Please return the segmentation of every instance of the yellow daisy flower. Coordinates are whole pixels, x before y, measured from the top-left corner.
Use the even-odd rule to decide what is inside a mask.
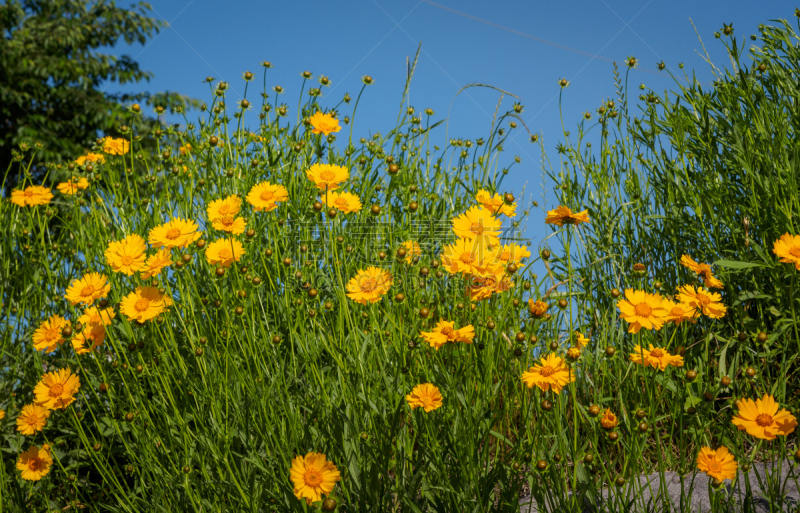
[[[78,166],[83,166],[86,162],[95,163],[105,163],[105,157],[101,154],[91,152],[86,155],[77,158],[75,162]]]
[[[42,406],[35,404],[28,404],[23,407],[21,413],[16,419],[17,429],[22,435],[30,436],[42,431],[45,426],[50,415],[50,411]]]
[[[494,246],[498,244],[501,225],[500,221],[487,209],[481,206],[476,206],[469,209],[463,214],[452,220],[453,230],[458,237],[470,240],[477,240],[485,246]]]
[[[75,400],[74,396],[80,387],[80,381],[79,376],[73,374],[69,368],[65,368],[56,371],[44,374],[39,382],[34,389],[35,403],[50,410],[59,408],[64,409]]]
[[[59,183],[56,187],[62,194],[69,195],[74,195],[80,190],[87,189],[89,184],[87,179],[83,177],[76,178],[71,178],[65,182]]]
[[[293,459],[290,471],[290,478],[293,484],[294,495],[299,499],[305,499],[308,506],[322,500],[322,496],[331,493],[336,483],[341,479],[340,473],[335,465],[326,459],[325,455],[321,453],[310,452],[304,457],[299,455]]]
[[[404,261],[410,265],[413,261],[414,257],[421,256],[422,252],[421,247],[418,242],[410,240],[403,242],[401,246],[406,250],[406,255]]]
[[[24,480],[33,481],[38,481],[48,474],[53,461],[49,451],[44,448],[41,449],[33,444],[28,450],[20,454],[15,467],[21,472],[21,476]]]
[[[357,275],[350,280],[347,285],[347,296],[356,302],[362,304],[373,303],[379,301],[383,295],[387,293],[393,282],[393,278],[390,273],[373,266],[369,266],[366,270],[360,270]]]
[[[172,303],[172,299],[167,295],[160,292],[158,288],[152,287],[137,287],[134,292],[127,295],[122,301],[120,305],[121,312],[130,320],[135,320],[141,323],[156,317],[167,309]]]
[[[172,248],[176,247],[185,248],[190,244],[200,238],[200,234],[197,223],[193,221],[180,218],[175,218],[168,222],[150,230],[148,240],[150,244],[156,247],[161,247]]]
[[[60,315],[52,315],[49,319],[41,323],[33,335],[34,349],[49,353],[53,351],[66,340],[61,335],[62,329],[69,325],[68,321]]]
[[[347,168],[335,165],[318,163],[312,165],[306,172],[308,179],[315,183],[316,189],[332,191],[338,188],[340,184],[349,178],[349,172]]]
[[[740,430],[744,430],[750,435],[763,440],[773,440],[778,436],[786,436],[793,432],[797,425],[796,418],[786,409],[779,409],[780,405],[768,394],[754,401],[746,398],[739,401],[738,406],[738,414],[732,419],[732,423]]]
[[[66,291],[65,297],[72,305],[83,304],[90,305],[98,298],[107,296],[111,287],[107,282],[107,277],[99,273],[89,273],[81,278],[73,281]]]
[[[102,151],[105,153],[115,155],[122,155],[128,153],[130,147],[130,143],[126,140],[121,138],[105,137],[102,144]]]
[[[575,381],[575,376],[569,369],[565,361],[554,353],[544,356],[534,366],[529,368],[528,372],[524,372],[521,379],[529,388],[537,386],[543,391],[547,391],[551,389],[557,394],[568,384]]]
[[[114,241],[110,242],[105,252],[105,257],[107,262],[115,272],[120,272],[129,276],[142,269],[145,263],[146,244],[143,238],[137,234],[132,234],[119,241]]]
[[[52,192],[46,187],[36,185],[32,185],[22,190],[12,190],[11,202],[20,207],[43,205],[47,204],[52,200],[53,196]]]
[[[341,128],[338,120],[328,113],[323,113],[318,111],[308,119],[313,127],[312,133],[317,134],[323,134],[326,136],[332,133],[340,132]]]
[[[443,399],[439,389],[434,385],[429,383],[425,383],[415,386],[412,390],[406,397],[406,401],[413,410],[421,406],[426,413],[437,409],[443,405]]]
[[[229,238],[225,239],[219,239],[209,244],[205,251],[205,257],[209,265],[219,265],[226,268],[230,266],[233,262],[238,262],[245,253],[244,247],[238,240]]]
[[[141,270],[141,276],[144,280],[160,274],[163,269],[169,266],[174,262],[171,259],[171,251],[165,248],[159,250],[154,254],[148,257],[143,268]]]
[[[663,304],[663,298],[657,294],[652,294],[642,291],[635,291],[632,289],[625,289],[625,298],[618,301],[617,305],[621,312],[621,317],[629,323],[629,333],[638,333],[641,328],[652,330],[659,330],[667,319],[667,312]]]
[[[459,238],[452,244],[445,246],[441,257],[442,265],[447,272],[454,274],[461,273],[467,275],[481,275],[490,273],[489,265],[490,263],[488,248],[483,244],[482,239],[473,239]]]
[[[800,270],[800,236],[786,233],[776,240],[773,246],[773,251],[779,258],[779,262],[794,264],[797,270]]]
[[[362,204],[359,197],[353,194],[346,192],[327,192],[327,193],[324,199],[325,203],[328,207],[335,208],[345,213],[357,212],[361,210]]]
[[[530,257],[532,255],[525,245],[511,244],[507,244],[498,248],[498,251],[496,255],[496,259],[504,264],[512,263],[519,264],[521,263],[522,259]]]
[[[268,212],[277,209],[278,203],[287,201],[288,197],[288,191],[283,185],[277,184],[272,184],[269,182],[261,182],[253,187],[248,194],[246,198],[247,202],[253,205],[255,211],[260,212]]]
[[[735,460],[734,455],[730,453],[726,447],[722,446],[715,451],[708,447],[703,447],[698,455],[697,462],[697,468],[705,473],[710,477],[722,481],[728,479],[732,480],[736,477],[738,465]]]
[[[546,216],[545,223],[550,224],[554,224],[558,226],[562,226],[565,224],[571,224],[576,225],[582,223],[586,223],[590,222],[588,215],[588,209],[574,214],[568,207],[560,206],[555,209],[548,211]]]
[[[720,294],[694,287],[690,285],[685,285],[678,288],[678,298],[680,302],[698,310],[707,316],[716,319],[723,317],[727,311],[727,307],[721,303],[722,298]]]
[[[495,214],[502,214],[508,217],[516,217],[516,202],[510,205],[505,203],[504,198],[497,193],[493,195],[488,191],[484,190],[479,190],[474,199],[486,209]]]
[[[533,299],[528,299],[528,309],[531,315],[535,318],[539,318],[543,317],[549,308],[548,304],[542,301],[538,301]]]
[[[455,330],[455,323],[450,321],[440,320],[435,327],[433,331],[429,332],[420,332],[420,336],[433,348],[437,349],[448,343],[462,342],[467,343],[472,343],[475,335],[474,328],[471,324]]]
[[[630,356],[630,361],[639,365],[648,366],[664,371],[669,366],[680,367],[684,365],[684,359],[679,355],[672,355],[666,349],[655,347],[649,343],[649,349],[645,349],[637,344]]]
[[[207,207],[207,211],[208,219],[212,221],[219,218],[238,215],[240,211],[242,201],[240,197],[235,194],[223,199],[218,199],[211,201]]]

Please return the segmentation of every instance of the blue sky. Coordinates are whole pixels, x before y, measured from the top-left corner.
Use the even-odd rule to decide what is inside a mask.
[[[356,137],[390,129],[397,118],[406,72],[406,57],[412,58],[421,42],[422,52],[410,91],[410,104],[418,109],[433,108],[438,119],[446,117],[452,101],[449,137],[476,138],[487,134],[498,96],[495,91],[473,88],[453,99],[458,90],[469,83],[486,83],[516,94],[525,107],[523,117],[531,130],[541,134],[548,157],[556,158],[555,146],[561,139],[557,80],[565,76],[572,84],[564,92],[562,108],[565,127],[572,130],[585,110],[594,111],[604,99],[614,96],[612,64],[634,55],[640,62],[629,83],[633,97],[640,82],[657,91],[676,88],[670,76],[655,69],[662,59],[677,75],[680,61],[702,81],[711,82],[711,71],[698,52],[703,52],[690,18],[718,67],[728,63],[722,44],[712,34],[726,23],[732,23],[739,42],[756,32],[758,24],[779,18],[794,18],[794,5],[785,1],[651,1],[606,0],[574,2],[443,0],[324,2],[318,1],[152,0],[153,16],[167,21],[170,25],[145,46],[117,47],[118,53],[127,53],[156,75],[151,82],[132,89],[169,90],[211,101],[206,76],[229,82],[234,97],[244,92],[243,72],[250,70],[261,76],[261,60],[273,62],[267,78],[268,87],[278,84],[286,89],[283,100],[291,107],[296,105],[304,70],[330,77],[331,87],[324,89],[323,105],[334,106],[347,91],[355,97],[364,74],[375,79],[360,102]],[[508,160],[519,154],[523,164],[515,166],[503,186],[518,195],[527,182],[529,193],[541,194],[541,151],[521,132],[506,148]],[[525,235],[537,241],[546,235],[541,212],[533,210]],[[443,128],[432,140],[445,141]],[[258,89],[247,94],[250,99],[257,98]]]

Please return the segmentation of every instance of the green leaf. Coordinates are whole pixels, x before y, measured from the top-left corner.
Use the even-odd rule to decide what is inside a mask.
[[[751,262],[746,262],[730,260],[718,260],[713,263],[720,267],[737,270],[741,270],[753,268],[758,267],[768,267],[764,264],[757,263]]]

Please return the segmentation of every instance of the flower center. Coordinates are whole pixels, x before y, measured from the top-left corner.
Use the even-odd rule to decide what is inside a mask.
[[[260,198],[261,200],[266,201],[271,201],[274,197],[274,195],[272,191],[265,191],[261,193]]]
[[[219,257],[226,260],[231,258],[232,257],[232,253],[230,249],[225,248],[219,251]]]
[[[651,351],[650,352],[650,356],[651,356],[655,358],[661,358],[666,355],[665,354],[663,350],[659,348],[656,348]]]
[[[320,177],[325,181],[333,181],[335,178],[335,174],[333,171],[329,170],[325,170],[321,172]]]
[[[175,228],[171,229],[167,232],[166,237],[171,240],[173,240],[179,237],[181,233],[179,229]]]
[[[25,190],[24,192],[24,196],[28,197],[32,197],[33,195],[33,191],[31,190]]]
[[[344,198],[337,198],[334,202],[334,204],[338,207],[342,208],[346,208],[348,204],[347,200]]]
[[[475,259],[473,255],[469,252],[464,252],[466,253],[462,253],[459,259],[462,262],[466,264],[471,264]]]
[[[84,296],[88,296],[93,294],[94,293],[94,289],[92,286],[88,285],[84,286],[81,290],[81,295]]]
[[[231,226],[234,222],[234,218],[231,216],[226,216],[219,219],[219,220],[223,225],[227,226]]]
[[[28,461],[28,469],[32,471],[37,471],[40,469],[42,461],[37,458],[33,458]]]
[[[637,316],[646,317],[650,316],[652,312],[652,308],[648,304],[644,303],[640,303],[635,306],[635,312]]]
[[[424,407],[432,407],[434,402],[432,397],[425,395],[419,398]]]
[[[671,310],[671,315],[675,317],[683,317],[684,313],[683,309],[679,307],[676,307]]]
[[[510,260],[511,257],[510,252],[506,251],[504,251],[501,256],[500,259],[504,261],[506,261]]]
[[[722,467],[721,463],[715,460],[712,460],[708,462],[709,471],[711,472],[718,473],[722,471]]]
[[[697,299],[700,303],[702,305],[707,305],[711,302],[711,298],[708,296],[704,294],[697,294]]]
[[[476,223],[472,223],[469,230],[477,235],[482,235],[484,231],[484,229],[483,222],[480,222]]]
[[[792,256],[796,258],[800,258],[800,246],[793,246],[789,251],[789,252]]]
[[[49,396],[52,397],[56,398],[60,397],[63,393],[64,392],[64,388],[62,384],[60,383],[56,383],[51,386],[49,390]]]
[[[50,341],[54,340],[58,338],[58,331],[54,328],[52,328],[47,331],[45,335],[46,340]]]
[[[455,333],[455,329],[454,331],[452,327],[445,327],[441,329],[440,333],[448,338]]]
[[[128,257],[127,255],[122,257],[122,261],[123,265],[129,266],[133,261],[133,260],[129,255]]]
[[[315,487],[321,484],[323,479],[321,474],[318,470],[314,469],[306,469],[304,476],[304,480],[306,484],[311,487]]]
[[[374,291],[377,287],[377,283],[375,279],[371,278],[365,278],[361,280],[359,285],[361,290],[364,292],[370,292]]]
[[[540,371],[540,374],[544,377],[548,377],[552,375],[556,372],[552,367],[548,365],[549,366],[543,366]]]
[[[224,216],[230,213],[230,206],[226,204],[223,204],[219,209],[219,214]]]
[[[764,413],[758,415],[756,419],[756,423],[761,427],[767,427],[773,424],[773,418],[771,415]]]
[[[148,300],[144,299],[139,299],[135,304],[134,306],[137,311],[141,312],[145,311],[149,308],[150,304]]]
[[[95,315],[90,318],[89,324],[100,324],[102,321],[102,319],[100,315]]]

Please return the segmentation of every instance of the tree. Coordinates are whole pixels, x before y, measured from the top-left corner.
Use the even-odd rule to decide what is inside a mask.
[[[7,0],[0,8],[0,25],[4,34],[0,46],[0,171],[8,169],[21,145],[33,148],[40,142],[41,148],[37,152],[39,164],[68,162],[83,154],[99,136],[115,131],[128,104],[139,102],[149,105],[159,105],[172,112],[196,103],[192,100],[174,93],[151,94],[144,92],[136,94],[110,93],[104,91],[110,83],[124,84],[150,80],[152,73],[141,70],[137,62],[127,55],[117,56],[101,52],[123,41],[128,44],[144,44],[164,27],[166,23],[148,16],[151,6],[143,1],[127,9],[105,0]],[[142,118],[150,126],[159,123],[158,118]],[[15,179],[12,175],[5,185],[11,186]]]

